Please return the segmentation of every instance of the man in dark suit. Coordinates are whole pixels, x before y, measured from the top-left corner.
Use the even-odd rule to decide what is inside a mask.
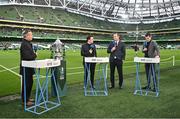
[[[115,83],[114,78],[115,67],[117,67],[117,69],[119,77],[119,89],[122,89],[123,77],[123,60],[125,60],[126,51],[125,47],[125,43],[123,43],[119,34],[118,33],[114,33],[116,34],[113,34],[113,38],[114,40],[110,42],[109,47],[108,45],[107,53],[110,53],[110,77],[111,85],[110,89],[114,88],[115,87]]]
[[[93,43],[94,41],[93,36],[88,36],[86,42],[86,44],[83,44],[81,48],[81,56],[83,56],[83,60],[84,72],[84,83],[86,87],[87,81],[88,72],[87,69],[90,68],[90,77],[92,88],[94,88],[94,80],[95,68],[96,64],[94,63],[87,63],[86,67],[87,66],[86,68],[85,65],[85,60],[84,62],[85,57],[97,57],[96,48],[95,44]]]
[[[25,74],[23,71],[23,68],[21,64],[22,60],[30,61],[35,60],[35,59],[37,56],[35,52],[34,53],[32,45],[31,43],[33,36],[31,31],[29,30],[25,30],[23,33],[23,38],[20,49],[20,73],[22,76],[22,90],[21,94],[22,98],[22,102],[24,105],[24,100],[26,103],[26,105],[29,106],[33,105],[33,99],[30,99],[30,96],[33,84],[33,79],[34,69],[32,68],[27,68],[26,66],[25,70]],[[26,83],[25,86],[26,84],[26,99],[25,101],[24,99],[24,79]]]
[[[160,54],[158,46],[156,42],[152,40],[152,35],[150,33],[146,33],[145,38],[146,41],[145,41],[143,45],[143,49],[144,57],[153,58],[159,58]],[[151,68],[150,67],[151,64],[149,63],[146,63],[145,66],[146,76],[148,84],[146,84],[148,85],[142,88],[143,89],[147,89],[147,88],[151,89],[150,84],[150,79],[148,82],[149,73],[150,69],[151,70],[151,74],[152,76],[152,72],[155,71],[155,64],[152,64],[153,65],[153,69]],[[155,90],[155,82],[153,82],[154,87],[153,90],[154,92]],[[156,75],[155,78],[156,83],[157,83],[156,79]]]

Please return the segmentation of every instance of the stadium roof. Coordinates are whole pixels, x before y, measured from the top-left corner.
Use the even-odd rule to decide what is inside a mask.
[[[67,10],[68,11],[77,13],[96,18],[110,21],[114,22],[127,23],[137,24],[142,23],[154,23],[161,22],[170,21],[174,19],[180,19],[180,0],[0,0],[3,1],[7,1],[9,5],[10,4],[32,5],[41,6],[52,7],[53,9],[58,8],[62,8]]]

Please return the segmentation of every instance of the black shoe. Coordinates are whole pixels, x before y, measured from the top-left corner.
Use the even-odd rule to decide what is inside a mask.
[[[109,89],[113,89],[115,87],[112,86],[110,87],[109,88]]]
[[[154,88],[151,90],[154,92],[156,92],[156,89]]]
[[[94,86],[89,86],[90,90],[91,88],[94,89],[95,89]]]
[[[151,87],[148,88],[148,86],[144,86],[146,87],[142,87],[142,89],[151,89]]]

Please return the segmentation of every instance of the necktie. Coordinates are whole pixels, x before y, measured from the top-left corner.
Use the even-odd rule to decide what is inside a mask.
[[[118,41],[115,41],[116,48],[118,45]]]

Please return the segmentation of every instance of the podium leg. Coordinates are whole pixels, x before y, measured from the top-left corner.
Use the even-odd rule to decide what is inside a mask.
[[[26,76],[25,71],[25,67],[23,67],[23,70],[24,76],[22,76],[24,83],[23,87],[24,89],[24,93],[23,91],[24,95],[24,111],[26,111],[26,102],[27,104],[26,99],[26,77],[25,79]]]
[[[141,96],[142,95],[142,91],[141,84],[140,80],[139,75],[140,64],[138,63],[136,63],[136,78],[135,89],[134,94],[137,94],[139,91]]]
[[[95,89],[93,86],[91,82],[90,75],[91,75],[90,66],[91,68],[90,63],[85,63],[85,75],[84,79],[85,77],[84,82],[84,95],[87,96],[106,96],[108,95],[107,86],[107,81],[106,83],[107,79],[106,81],[107,77],[107,66],[109,65],[102,63],[100,63],[98,67],[98,77],[95,83],[94,82]],[[87,80],[86,78],[87,76]],[[88,87],[90,86],[90,88]],[[102,84],[103,83],[105,84]],[[88,89],[89,88],[89,91]]]
[[[157,70],[158,74],[157,81],[158,85],[157,83],[158,87],[158,94],[159,96],[160,86],[159,88],[160,78],[160,64],[158,62],[157,66]]]
[[[106,64],[102,64],[103,66],[102,71],[103,69],[104,82],[104,92],[106,96],[108,95],[107,84],[107,69],[108,65]]]
[[[59,90],[58,92],[57,84],[54,73],[55,71],[55,69],[53,69],[52,74],[53,80],[55,85],[55,89],[57,93],[57,99],[59,104],[61,104],[60,101]]]
[[[159,64],[157,64],[157,75],[156,74],[156,65],[155,67],[156,64],[152,64],[154,63],[150,64],[149,70],[148,81],[148,86],[146,90],[146,94],[145,95],[147,96],[149,92],[151,81],[152,80],[153,81],[153,85],[154,89],[152,90],[155,90],[156,96],[157,98],[159,95],[159,80],[160,74],[159,73],[160,69],[159,68]]]
[[[90,75],[91,71],[90,73],[90,67],[91,67],[90,63],[85,63],[85,72],[86,70],[85,74],[85,78],[84,81],[85,79],[84,84],[85,89],[84,87],[85,97],[87,94],[88,82],[90,84],[90,88],[91,92],[90,91],[91,95],[94,95],[94,91],[92,90],[94,90],[91,82]]]

